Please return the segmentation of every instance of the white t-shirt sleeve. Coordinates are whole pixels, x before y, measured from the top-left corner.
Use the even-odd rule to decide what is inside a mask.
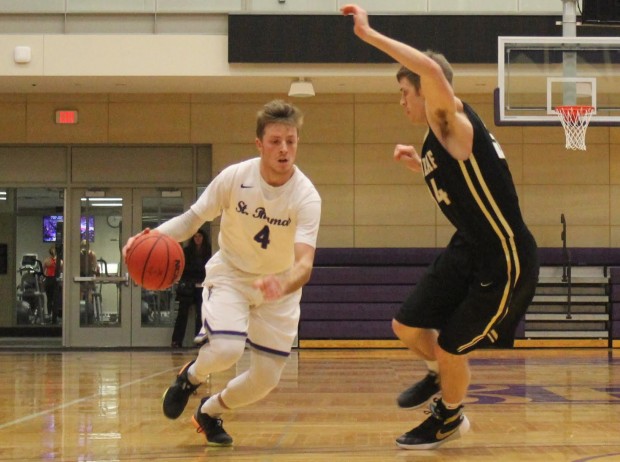
[[[316,248],[321,214],[321,200],[318,194],[312,194],[303,204],[298,213],[298,223],[295,235],[295,243],[303,243]]]
[[[179,242],[189,239],[205,222],[211,221],[221,214],[223,208],[226,206],[228,193],[230,186],[228,179],[232,174],[232,168],[227,168],[214,178],[195,203],[184,213],[167,221],[158,227],[157,230],[172,237]]]

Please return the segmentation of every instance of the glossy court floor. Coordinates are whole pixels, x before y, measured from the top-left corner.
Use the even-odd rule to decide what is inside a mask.
[[[177,420],[168,420],[161,413],[161,396],[180,366],[194,357],[196,350],[154,351],[0,351],[0,461],[255,461],[259,462],[350,461],[452,461],[467,462],[542,461],[601,462],[620,461],[620,351],[602,349],[518,350],[485,350],[471,355],[473,378],[465,410],[473,426],[464,438],[451,442],[434,451],[408,451],[397,448],[393,440],[425,418],[424,410],[408,411],[398,409],[394,399],[401,390],[424,374],[421,363],[412,359],[406,350],[297,350],[292,355],[278,389],[262,401],[250,407],[224,415],[225,427],[235,440],[233,448],[207,448],[203,435],[196,433],[188,420],[199,403],[199,396],[193,396],[184,414]],[[211,382],[198,390],[202,393],[219,390],[237,371],[233,369],[213,376]],[[247,368],[247,352],[237,368]]]

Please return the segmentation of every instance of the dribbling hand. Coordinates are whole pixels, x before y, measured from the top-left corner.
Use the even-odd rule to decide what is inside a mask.
[[[126,256],[128,252],[131,248],[135,239],[139,236],[143,234],[146,234],[150,232],[157,232],[158,231],[153,231],[149,228],[145,228],[144,230],[129,238],[122,250],[123,262],[124,260],[126,264]]]

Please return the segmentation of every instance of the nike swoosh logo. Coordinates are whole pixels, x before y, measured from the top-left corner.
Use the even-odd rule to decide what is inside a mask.
[[[440,430],[438,430],[436,434],[436,438],[439,440],[442,440],[450,436],[455,433],[458,429],[459,428],[457,425],[457,427],[445,433]]]
[[[480,285],[482,287],[489,287],[493,282],[491,281],[489,282],[481,282]]]
[[[253,186],[249,185],[247,185],[241,184],[241,188],[253,188]]]

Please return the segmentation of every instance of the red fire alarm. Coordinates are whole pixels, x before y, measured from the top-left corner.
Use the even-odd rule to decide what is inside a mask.
[[[56,124],[78,124],[78,110],[57,110],[55,113],[55,120]]]

